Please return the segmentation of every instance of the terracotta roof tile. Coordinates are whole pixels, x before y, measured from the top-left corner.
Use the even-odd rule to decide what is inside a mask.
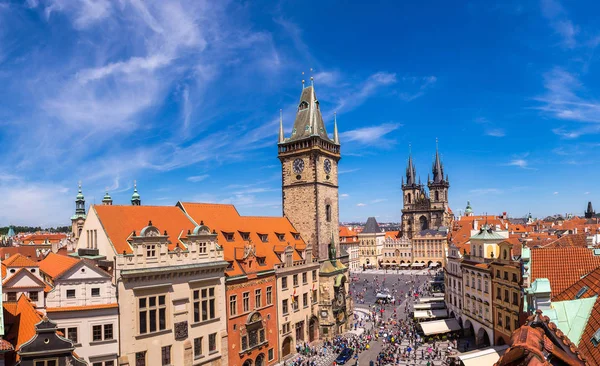
[[[33,260],[34,261],[38,261],[44,258],[44,257],[40,252],[39,256],[35,247],[31,246],[21,246],[17,247],[0,247],[0,257],[4,263],[8,259],[7,254],[9,257],[18,253],[24,256]]]
[[[281,261],[274,250],[280,250],[281,245],[287,246],[288,244],[299,250],[304,250],[306,245],[302,238],[296,239],[292,233],[299,233],[286,217],[269,217],[241,216],[233,205],[223,204],[193,203],[185,203],[181,202],[177,204],[197,223],[202,222],[212,230],[216,230],[219,244],[223,247],[225,260],[234,263],[233,270],[227,270],[226,275],[231,276],[240,275],[244,273],[236,259],[236,253],[242,253],[244,246],[249,242],[243,238],[240,233],[248,233],[250,242],[255,246],[257,256],[265,258],[265,268],[272,268]],[[268,242],[263,242],[258,234],[267,234]],[[293,260],[301,260],[299,253],[295,249]],[[233,233],[233,237],[226,238],[224,233]],[[283,240],[280,240],[277,234],[283,234]]]
[[[62,240],[66,239],[67,235],[63,233],[48,233],[46,234],[30,234],[23,236],[19,238],[24,244],[43,244],[47,241],[50,243],[58,243]]]
[[[185,238],[188,230],[193,230],[196,225],[178,208],[174,206],[136,206],[114,205],[94,205],[90,208],[96,212],[110,241],[114,247],[116,253],[120,254],[124,252],[129,254],[132,253],[132,248],[127,240],[134,230],[138,235],[142,229],[147,226],[150,220],[161,232],[166,230],[169,236],[170,241],[169,250],[174,250],[178,245],[181,249],[185,249],[185,246],[179,238]]]
[[[3,260],[2,263],[8,267],[37,267],[38,263],[26,257],[20,253],[15,253],[17,254],[12,255],[7,259]]]
[[[580,298],[589,298],[594,296],[598,296],[585,327],[578,345],[579,349],[590,362],[595,365],[600,365],[600,348],[594,345],[591,341],[594,335],[600,328],[600,268],[597,268],[586,276],[554,297],[551,301],[559,301],[574,300]],[[584,290],[585,286],[588,289]]]
[[[74,306],[62,307],[48,308],[45,310],[49,313],[63,312],[70,311],[81,311],[92,310],[105,309],[118,308],[118,304],[116,303],[113,303],[109,304],[88,305],[84,306]]]
[[[389,232],[385,232],[385,237],[390,237],[388,238],[396,239],[398,237],[399,233],[399,231],[387,231]]]
[[[546,248],[563,247],[587,247],[586,239],[587,235],[586,233],[580,233],[578,234],[571,234],[565,235],[543,246]]]
[[[531,283],[539,278],[547,278],[550,282],[552,291],[552,295],[558,294],[576,282],[581,278],[600,266],[600,256],[595,256],[592,249],[577,247],[560,247],[558,248],[533,248],[531,251]]]
[[[39,266],[40,270],[52,278],[57,278],[79,263],[80,263],[80,259],[60,255],[53,253],[49,253],[45,259],[39,262]]]
[[[340,226],[339,229],[339,236],[342,237],[353,237],[357,236],[357,233],[345,226]]]
[[[33,304],[28,298],[28,297],[22,294],[16,303],[9,303],[5,302],[3,305],[4,309],[5,323],[11,325],[8,333],[5,338],[13,344],[14,348],[18,351],[22,345],[33,337],[36,333],[35,325],[41,321],[42,315],[35,309]]]

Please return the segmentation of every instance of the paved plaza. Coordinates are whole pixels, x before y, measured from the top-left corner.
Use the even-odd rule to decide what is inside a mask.
[[[474,339],[442,340],[427,343],[423,340],[417,342],[409,337],[403,337],[400,342],[394,340],[395,347],[389,347],[389,340],[385,340],[386,332],[398,330],[387,322],[392,318],[394,322],[410,324],[409,316],[414,302],[413,291],[424,291],[434,276],[435,271],[421,270],[417,271],[411,270],[369,270],[351,273],[350,293],[355,302],[355,311],[352,324],[352,330],[343,336],[368,344],[368,348],[359,353],[358,359],[354,357],[345,364],[369,366],[372,361],[375,366],[394,365],[446,365],[449,360],[446,356],[449,345],[453,354],[459,354],[458,350],[463,351],[468,344],[468,350],[474,350]],[[313,344],[319,351],[316,356],[306,357],[294,356],[285,363],[286,366],[332,366],[338,354],[332,347],[323,347],[323,339]],[[395,297],[396,302],[387,305],[374,307],[378,291],[387,291]],[[378,363],[378,356],[382,353],[393,354],[394,362],[382,361]],[[373,320],[386,319],[386,326],[376,326]],[[401,355],[409,346],[411,350],[407,358]],[[435,358],[431,357],[436,351],[440,356]],[[426,291],[422,296],[427,296]],[[377,313],[377,317],[372,316]]]

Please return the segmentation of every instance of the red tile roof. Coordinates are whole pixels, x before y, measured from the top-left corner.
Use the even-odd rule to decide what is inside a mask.
[[[586,233],[579,233],[577,234],[568,234],[561,237],[543,246],[546,248],[563,247],[587,247],[586,239],[587,235]]]
[[[47,240],[49,243],[59,243],[61,240],[66,239],[67,235],[63,233],[49,233],[45,234],[28,234],[23,236],[18,239],[24,243],[22,244],[45,244]]]
[[[7,254],[9,257],[18,253],[33,260],[34,261],[38,261],[44,258],[43,254],[38,255],[36,248],[32,246],[21,246],[17,247],[0,247],[0,257],[4,263],[7,258]]]
[[[388,238],[396,239],[398,237],[399,233],[399,231],[387,231],[389,232],[385,232],[385,237],[390,237]]]
[[[3,303],[4,311],[4,316],[5,324],[11,325],[5,337],[14,347],[18,351],[22,345],[33,337],[36,333],[35,324],[39,323],[42,318],[42,314],[36,310],[32,302],[23,293],[16,302],[11,303],[7,302]]]
[[[188,218],[182,210],[174,206],[142,206],[108,205],[94,205],[90,208],[96,212],[109,239],[118,254],[124,253],[132,254],[132,249],[128,241],[134,230],[139,236],[140,230],[149,225],[149,221],[162,232],[166,230],[169,236],[171,243],[168,250],[174,250],[178,245],[181,249],[185,249],[184,243],[178,238],[185,238],[188,230],[193,230],[195,226],[194,222]]]
[[[339,229],[339,236],[342,237],[357,237],[357,233],[345,226],[340,226]]]
[[[552,301],[559,301],[574,300],[578,298],[589,298],[595,296],[599,296],[596,301],[587,322],[578,345],[579,349],[590,362],[595,365],[600,365],[600,348],[595,346],[591,341],[594,335],[600,328],[600,268],[597,268],[586,276],[552,298]],[[585,286],[588,289],[580,293]]]
[[[304,250],[306,245],[302,238],[295,239],[293,234],[299,234],[287,218],[283,217],[267,217],[241,216],[233,205],[223,204],[193,203],[185,203],[181,202],[177,204],[197,223],[202,222],[212,230],[216,230],[218,237],[218,243],[223,247],[225,260],[233,262],[234,266],[233,270],[227,271],[226,275],[231,276],[243,274],[243,270],[237,262],[236,253],[243,253],[243,247],[249,243],[243,239],[241,233],[248,233],[250,242],[255,246],[257,256],[265,259],[266,269],[282,262],[273,250],[281,245],[290,245],[298,250]],[[267,234],[268,242],[263,242],[258,234]],[[301,258],[296,249],[293,255],[295,260],[300,260]],[[233,234],[229,241],[225,236],[225,232]],[[278,235],[283,235],[283,240],[278,239]]]
[[[531,283],[539,278],[547,278],[550,282],[552,291],[552,295],[558,294],[576,282],[581,278],[600,266],[600,256],[595,256],[592,249],[577,247],[560,247],[558,248],[535,248],[531,249]]]
[[[15,253],[17,254],[12,255],[7,259],[3,260],[2,262],[7,268],[16,267],[37,267],[38,263],[26,257],[19,253]]]
[[[45,259],[39,262],[39,266],[40,270],[52,278],[56,279],[79,263],[82,260],[75,258],[61,255],[53,253],[49,253]]]

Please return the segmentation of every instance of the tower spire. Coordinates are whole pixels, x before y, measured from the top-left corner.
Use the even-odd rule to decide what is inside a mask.
[[[409,186],[414,185],[416,182],[416,173],[413,162],[412,157],[411,149],[411,145],[409,143],[409,153],[408,164],[406,170],[406,185]]]
[[[339,140],[337,122],[337,112],[334,112],[334,126],[333,141],[335,144],[339,144]]]
[[[132,205],[136,206],[140,206],[141,204],[141,198],[137,190],[137,184],[135,180],[134,181],[134,191],[132,195],[131,201]]]
[[[440,183],[444,180],[443,167],[441,162],[440,159],[438,147],[438,140],[436,137],[436,151],[435,158],[433,166],[433,182],[436,183]]]
[[[279,132],[279,143],[285,142],[284,141],[284,134],[282,118],[282,109],[280,109]]]

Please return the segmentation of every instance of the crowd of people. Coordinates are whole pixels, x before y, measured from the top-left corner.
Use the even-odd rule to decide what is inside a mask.
[[[359,366],[358,359],[361,353],[367,351],[374,342],[381,342],[381,350],[369,360],[369,366],[406,365],[430,365],[443,363],[452,366],[454,358],[447,357],[456,351],[457,339],[450,339],[443,344],[438,340],[425,341],[419,333],[418,323],[410,315],[413,305],[421,297],[432,296],[434,289],[430,283],[434,276],[433,272],[429,276],[418,276],[411,274],[389,277],[384,275],[376,276],[371,279],[354,277],[350,285],[350,293],[355,300],[355,304],[365,304],[369,299],[377,299],[378,294],[390,294],[389,301],[380,301],[369,305],[369,311],[361,315],[354,314],[351,330],[364,329],[363,333],[347,334],[312,345],[305,343],[297,345],[297,355],[286,362],[283,366],[321,366],[335,364],[335,358],[344,348],[350,348],[353,352],[353,357],[346,364]],[[405,299],[404,307],[398,312],[398,307]]]

